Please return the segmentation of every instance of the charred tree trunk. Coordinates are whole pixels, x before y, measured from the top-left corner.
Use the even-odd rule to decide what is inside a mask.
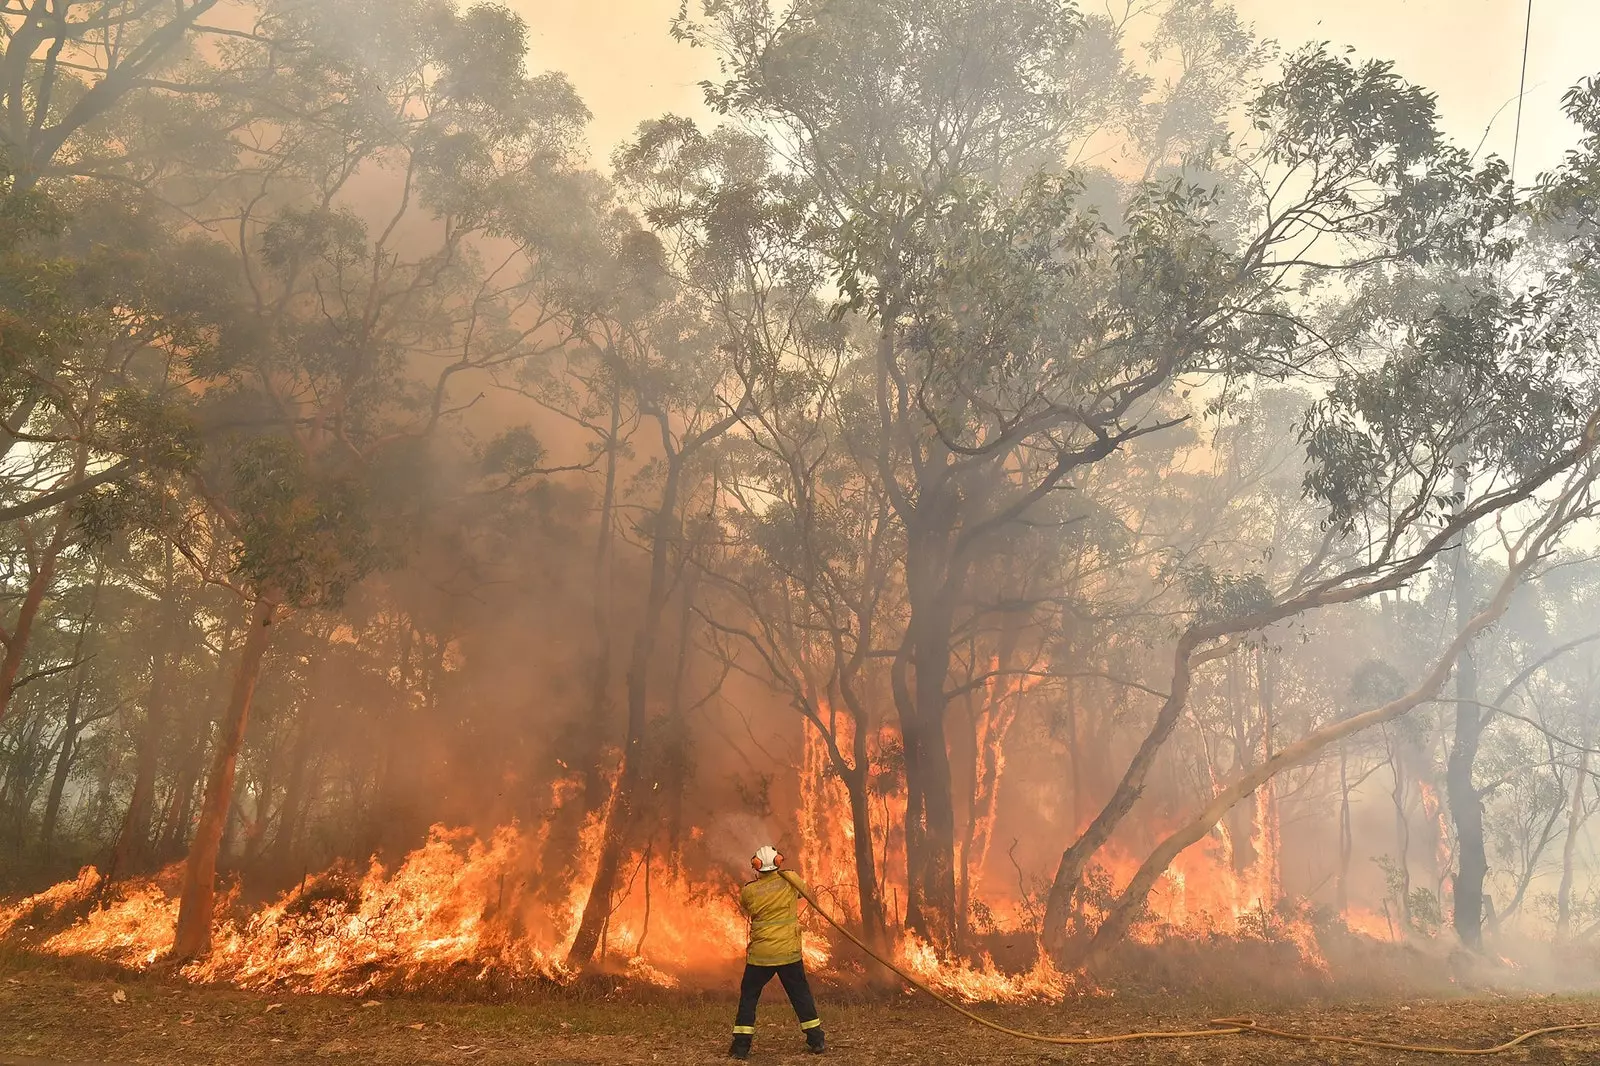
[[[1408,786],[1401,752],[1395,747],[1390,747],[1390,762],[1393,785],[1391,796],[1396,818],[1396,870],[1398,881],[1396,894],[1397,918],[1402,936],[1409,935],[1410,928],[1409,903],[1410,880],[1409,863],[1409,849]]]
[[[680,864],[685,826],[685,799],[694,771],[692,742],[688,735],[686,694],[693,648],[693,608],[696,597],[697,581],[691,572],[680,595],[681,610],[678,620],[678,645],[668,718],[671,725],[670,740],[662,754],[665,769],[657,773],[657,786],[662,792],[661,801],[665,807],[665,830],[667,849],[667,868],[675,872]]]
[[[574,940],[566,960],[569,967],[582,967],[592,960],[610,913],[612,900],[645,769],[643,745],[648,725],[649,670],[659,638],[668,594],[668,562],[673,543],[683,452],[674,452],[669,443],[666,478],[652,533],[649,583],[645,607],[635,639],[627,676],[627,728],[618,777],[608,808],[595,875]]]
[[[207,781],[199,820],[185,867],[172,957],[178,961],[204,957],[210,950],[215,897],[215,877],[220,848],[230,812],[238,754],[242,745],[263,660],[270,643],[276,605],[265,598],[254,606],[234,681]]]
[[[60,810],[80,734],[84,724],[80,719],[82,684],[81,680],[76,687],[67,709],[51,784],[40,828],[40,845],[42,853],[47,857],[52,853]]]
[[[1454,742],[1448,759],[1446,777],[1447,794],[1457,832],[1458,866],[1453,886],[1453,924],[1464,946],[1477,951],[1482,948],[1483,888],[1487,870],[1482,801],[1473,782],[1474,768],[1484,724],[1484,714],[1478,704],[1478,683],[1476,665],[1470,643],[1462,649],[1457,665]],[[1473,610],[1474,583],[1465,529],[1455,549],[1453,572],[1454,613],[1460,625]],[[1458,477],[1458,487],[1464,492],[1464,483]]]
[[[884,907],[879,888],[876,860],[874,852],[869,787],[870,769],[866,759],[864,742],[855,745],[856,772],[843,777],[851,809],[853,839],[852,843],[857,885],[857,899],[865,940],[876,948],[887,948],[887,930]],[[864,732],[858,728],[858,736]]]
[[[950,761],[945,729],[955,605],[964,583],[949,560],[949,524],[923,512],[918,517],[922,528],[909,535],[906,566],[907,594],[911,605],[907,631],[910,648],[911,686],[909,704],[901,709],[908,793],[916,800],[915,811],[909,801],[905,830],[908,867],[907,925],[944,956],[958,948],[959,918],[957,914],[955,823]]]
[[[1274,778],[1268,778],[1257,791],[1256,837],[1253,841],[1260,888],[1265,898],[1261,902],[1265,907],[1275,906],[1281,897],[1280,818]],[[1256,648],[1257,693],[1262,727],[1262,761],[1270,761],[1274,752],[1274,692],[1268,651],[1263,643]]]

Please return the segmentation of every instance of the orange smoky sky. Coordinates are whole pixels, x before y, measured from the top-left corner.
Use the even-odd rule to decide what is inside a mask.
[[[1353,46],[1359,55],[1392,60],[1402,75],[1436,92],[1448,131],[1460,143],[1511,157],[1527,0],[1236,0],[1235,6],[1260,35],[1291,49],[1313,40]],[[596,161],[602,165],[639,122],[668,112],[705,117],[698,82],[717,75],[713,56],[671,40],[667,29],[680,0],[509,0],[531,25],[535,65],[567,74],[594,115],[590,138]],[[1600,0],[1534,0],[1518,172],[1524,182],[1557,162],[1575,135],[1558,110],[1561,94],[1579,79],[1600,72]],[[1081,8],[1092,13],[1108,0],[1082,0]],[[1127,0],[1108,1],[1120,8]]]

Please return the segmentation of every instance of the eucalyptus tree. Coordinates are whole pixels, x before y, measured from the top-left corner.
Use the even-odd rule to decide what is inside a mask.
[[[689,250],[663,246],[654,235],[640,229],[618,246],[632,264],[634,279],[654,295],[648,301],[625,301],[609,311],[617,337],[605,354],[616,388],[636,411],[646,433],[636,445],[652,458],[637,481],[646,518],[635,527],[648,562],[643,602],[636,623],[625,673],[626,715],[620,761],[605,809],[595,875],[567,960],[570,966],[583,966],[592,958],[611,910],[621,862],[636,826],[647,777],[646,739],[650,731],[651,675],[668,626],[667,609],[676,578],[686,563],[684,535],[687,508],[707,482],[716,447],[749,408],[750,399],[725,358],[724,341],[690,292],[679,283]]]
[[[892,687],[906,750],[911,927],[946,948],[956,928],[955,815],[944,735],[954,634],[974,569],[1088,470],[1128,443],[1185,419],[1164,401],[1201,376],[1283,375],[1313,351],[1290,297],[1303,279],[1426,254],[1426,245],[1476,227],[1496,184],[1434,133],[1431,100],[1380,64],[1361,66],[1314,50],[1292,58],[1252,114],[1252,138],[1197,157],[1214,170],[1131,184],[1113,223],[1086,200],[1086,179],[1053,162],[1117,116],[1133,72],[1114,62],[1109,77],[1073,82],[1087,71],[1101,72],[1105,38],[1066,5],[1030,0],[998,5],[951,1],[934,4],[798,4],[778,15],[759,3],[710,3],[704,22],[680,20],[679,33],[720,50],[727,78],[707,91],[712,103],[765,137],[812,206],[811,246],[836,278],[843,312],[869,326],[860,353],[873,369],[856,452],[873,465],[902,530],[908,618],[892,669]],[[1169,713],[1079,850],[1093,853],[1135,798],[1177,712]],[[1081,871],[1070,856],[1062,872],[1073,883]]]

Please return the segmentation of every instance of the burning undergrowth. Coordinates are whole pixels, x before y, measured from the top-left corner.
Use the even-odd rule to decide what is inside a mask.
[[[213,950],[206,959],[175,967],[182,979],[251,989],[358,995],[409,992],[499,995],[535,987],[560,988],[580,983],[564,959],[586,900],[588,877],[575,877],[567,894],[553,899],[538,877],[545,840],[509,825],[484,836],[436,825],[425,842],[395,865],[337,865],[261,905],[250,906],[236,886],[221,903]],[[698,878],[640,854],[607,923],[601,967],[607,981],[640,988],[694,989],[728,984],[742,956],[746,934],[731,876]],[[0,910],[0,937],[45,956],[93,958],[135,971],[167,968],[177,914],[177,867],[151,878],[108,883],[91,867],[77,877]],[[1139,923],[1136,950],[1192,955],[1198,945],[1224,945],[1241,959],[1279,973],[1327,974],[1318,931],[1308,908],[1243,906],[1238,896],[1198,891],[1202,872],[1217,872],[1203,853],[1177,864]],[[959,963],[940,960],[930,947],[907,935],[897,943],[897,962],[946,994],[971,1002],[1057,1002],[1092,989],[1085,981],[1050,964],[1027,928],[991,929],[975,939],[976,959]],[[864,987],[866,974],[853,949],[842,948],[819,917],[807,917],[807,967],[833,987]],[[1114,890],[1116,871],[1102,868],[1086,896],[1085,922],[1092,922],[1095,901]]]

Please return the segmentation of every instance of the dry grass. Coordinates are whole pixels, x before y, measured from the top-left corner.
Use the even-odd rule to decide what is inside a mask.
[[[608,985],[568,993],[525,994],[505,1003],[462,1003],[415,997],[384,999],[371,1006],[348,998],[259,995],[120,974],[103,966],[56,963],[15,954],[0,958],[0,1061],[229,1066],[287,1063],[361,1064],[444,1063],[636,1066],[643,1063],[723,1063],[732,1009],[730,994],[642,994]],[[1154,1028],[1191,1028],[1212,1016],[1244,1013],[1284,1027],[1467,1045],[1492,1044],[1524,1029],[1600,1018],[1600,997],[1464,997],[1413,1002],[1263,1001],[1191,993],[1182,997],[1133,995],[1076,1000],[1054,1007],[991,1008],[992,1016],[1011,1024],[1058,1034],[1111,1033]],[[1068,1049],[1021,1043],[977,1029],[923,1000],[902,996],[845,1002],[822,996],[831,1052],[827,1061],[892,1066],[938,1062],[974,1066],[1061,1062],[1113,1065],[1157,1062],[1211,1064],[1444,1062],[1439,1058],[1238,1037]],[[764,1003],[754,1062],[810,1062],[780,994],[772,993]],[[1600,1063],[1599,1033],[1555,1036],[1490,1061],[1498,1063]]]

